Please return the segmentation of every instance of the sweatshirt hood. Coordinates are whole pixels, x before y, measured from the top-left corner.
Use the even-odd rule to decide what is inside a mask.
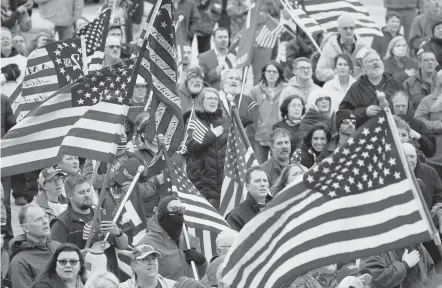
[[[307,100],[306,108],[306,112],[312,109],[319,112],[319,110],[316,104],[317,99],[323,97],[328,97],[330,100],[329,106],[329,110],[327,114],[328,117],[332,117],[331,116],[333,112],[333,100],[329,93],[324,89],[323,88],[319,88],[312,91],[309,96]]]

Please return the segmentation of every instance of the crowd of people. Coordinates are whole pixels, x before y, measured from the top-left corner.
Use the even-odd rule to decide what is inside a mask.
[[[378,103],[378,94],[384,94],[390,106],[410,169],[417,179],[428,209],[437,228],[442,230],[442,0],[384,0],[386,13],[382,36],[375,36],[371,43],[354,32],[358,24],[351,14],[343,13],[337,20],[337,32],[313,35],[312,40],[298,27],[289,33],[282,30],[274,49],[253,43],[251,60],[253,87],[242,94],[243,71],[231,68],[237,57],[229,48],[244,25],[252,1],[232,0],[174,0],[175,20],[181,19],[177,31],[187,41],[182,48],[178,70],[177,89],[186,126],[192,121],[199,129],[186,129],[184,148],[172,155],[172,160],[186,171],[187,177],[214,208],[219,209],[223,181],[232,105],[237,107],[241,122],[259,165],[247,170],[243,181],[248,192],[246,199],[225,217],[232,230],[221,231],[216,240],[216,248],[210,260],[202,253],[199,239],[189,234],[190,250],[183,233],[185,205],[167,189],[168,176],[161,173],[147,177],[148,166],[160,149],[157,140],[148,140],[148,124],[152,111],[144,111],[150,88],[140,75],[137,80],[125,126],[113,163],[105,164],[71,155],[59,155],[59,164],[44,169],[2,178],[2,287],[19,288],[67,287],[108,288],[224,287],[220,280],[222,263],[242,228],[283,190],[349,140],[360,126],[383,110]],[[48,43],[68,38],[91,21],[83,16],[84,0],[1,0],[1,137],[5,135],[16,123],[9,98],[24,78],[28,54]],[[294,275],[285,287],[345,288],[442,287],[442,258],[434,242],[419,243],[349,262],[324,266],[302,275]],[[100,263],[104,269],[92,269],[87,256],[97,252],[87,246],[99,193],[104,188],[106,196],[102,209],[112,212],[120,204],[141,164],[145,169],[132,191],[141,199],[147,221],[147,233],[129,254],[132,275],[123,274],[119,266],[116,249],[127,250],[135,235],[132,228],[102,216],[99,231],[110,236],[102,248],[106,260]],[[144,0],[104,0],[101,7],[113,7],[102,67],[114,65],[128,59],[146,17]],[[258,32],[270,18],[289,19],[278,0],[263,0],[258,23]],[[31,14],[37,9],[42,17],[53,24],[53,30],[38,32],[30,42],[24,33],[32,30]],[[11,223],[11,196],[21,209],[17,217],[23,233],[14,236]],[[198,56],[192,48],[193,39],[198,40]],[[192,261],[201,280],[195,280]],[[109,169],[109,178],[106,184],[105,175]],[[313,40],[322,50],[317,52]]]

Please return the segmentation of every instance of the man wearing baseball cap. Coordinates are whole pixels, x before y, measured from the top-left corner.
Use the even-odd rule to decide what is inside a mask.
[[[164,288],[171,288],[175,285],[175,281],[165,278],[158,274],[159,264],[158,260],[161,256],[161,253],[155,250],[151,245],[141,244],[133,249],[131,265],[134,277],[130,279],[125,282],[120,284],[119,288],[136,288],[140,287],[147,288],[155,288],[159,287]]]
[[[53,167],[49,167],[42,170],[39,175],[38,182],[38,188],[39,192],[35,198],[34,198],[33,202],[39,205],[45,212],[48,216],[50,221],[56,217],[66,210],[68,202],[65,194],[63,184],[63,179],[67,175],[60,170]]]

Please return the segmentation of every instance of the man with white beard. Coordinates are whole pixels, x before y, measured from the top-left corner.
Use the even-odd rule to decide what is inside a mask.
[[[230,110],[232,103],[237,107],[242,124],[245,129],[250,142],[253,148],[254,139],[259,113],[257,104],[249,95],[243,95],[240,97],[241,92],[242,78],[241,71],[234,69],[223,70],[221,74],[221,90],[219,94],[222,103],[226,114],[232,116]],[[241,97],[241,104],[239,102]]]
[[[178,86],[178,94],[181,100],[181,106],[183,113],[189,112],[194,104],[194,101],[201,91],[204,86],[209,87],[203,82],[204,77],[204,73],[202,69],[198,66],[192,66],[187,71],[186,79]]]

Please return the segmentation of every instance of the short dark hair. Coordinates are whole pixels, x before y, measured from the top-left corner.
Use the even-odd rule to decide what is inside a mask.
[[[305,106],[306,104],[303,98],[300,96],[296,94],[295,94],[287,97],[282,103],[280,107],[280,110],[282,118],[284,119],[287,117],[288,113],[288,108],[293,99],[299,99],[301,102],[303,106],[302,113],[302,115],[304,115],[306,110]]]
[[[350,74],[352,74],[354,69],[352,59],[346,54],[343,53],[338,55],[334,58],[334,67],[336,70],[338,60],[341,59],[345,60],[349,66],[350,70]]]
[[[385,17],[385,21],[388,22],[391,18],[395,17],[399,19],[401,22],[401,18],[399,14],[395,12],[391,12],[387,13]]]
[[[277,137],[289,137],[290,139],[290,132],[283,128],[277,128],[271,132],[269,138],[269,142],[270,140],[271,145],[273,145]]]
[[[311,147],[311,143],[314,132],[318,131],[319,130],[323,130],[326,134],[327,143],[331,141],[331,137],[332,137],[330,129],[327,125],[321,122],[314,124],[310,129],[306,135],[303,140],[303,144],[306,148],[310,148]]]
[[[298,58],[297,58],[292,61],[292,65],[293,69],[296,69],[297,68],[297,64],[300,62],[306,62],[311,64],[311,60],[305,57],[300,57]]]
[[[244,179],[244,183],[246,184],[250,184],[250,182],[251,174],[256,171],[261,171],[265,173],[268,179],[270,179],[269,178],[266,172],[259,166],[253,166],[249,168],[246,171]]]
[[[64,186],[66,194],[72,195],[72,193],[77,185],[79,185],[85,183],[89,183],[88,179],[85,177],[81,175],[76,174],[72,174],[72,175],[67,176],[65,180],[64,181]]]
[[[218,28],[214,30],[212,36],[215,38],[217,32],[220,31],[227,31],[229,38],[230,36],[228,29],[224,27],[218,27]]]
[[[28,209],[34,207],[34,208],[41,207],[37,204],[32,202],[28,204],[27,204],[20,209],[18,216],[18,220],[20,225],[26,223],[27,219],[27,213]]]
[[[432,50],[426,49],[425,50],[425,45],[424,48],[419,49],[419,51],[417,53],[417,57],[419,61],[422,61],[422,56],[425,54],[430,54],[430,53],[434,55],[435,56],[436,56],[434,52]]]

